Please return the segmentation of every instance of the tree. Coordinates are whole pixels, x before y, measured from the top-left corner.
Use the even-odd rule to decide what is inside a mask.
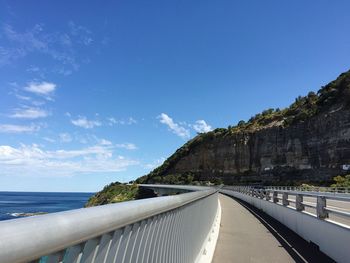
[[[330,186],[335,187],[350,187],[350,173],[349,175],[341,176],[337,176],[332,179],[335,181],[335,183]]]
[[[274,109],[270,108],[268,109],[263,111],[262,114],[264,116],[272,114],[274,111]]]
[[[240,126],[241,126],[245,125],[245,121],[244,120],[240,120],[237,125]]]

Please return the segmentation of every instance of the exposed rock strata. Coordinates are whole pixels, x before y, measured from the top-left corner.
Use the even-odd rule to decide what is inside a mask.
[[[218,131],[206,136],[200,135],[191,142],[181,148],[160,167],[147,176],[139,179],[144,182],[155,182],[152,178],[172,175],[189,173],[194,175],[196,180],[209,180],[215,178],[222,178],[225,183],[244,184],[252,183],[275,184],[297,184],[307,182],[322,184],[330,182],[333,176],[347,173],[347,165],[350,165],[350,109],[349,105],[350,95],[350,72],[343,74],[335,81],[322,88],[315,98],[316,112],[300,121],[295,121],[286,126],[283,120],[267,123],[256,129],[242,129],[232,132]]]
[[[211,140],[196,146],[185,156],[166,171],[170,174],[190,172],[198,175],[200,180],[206,180],[215,177],[223,178],[225,182],[238,183],[247,183],[256,182],[288,184],[298,182],[316,182],[329,181],[334,176],[344,173],[343,165],[350,164],[350,110],[342,110],[317,116],[305,122],[285,128],[280,126],[261,130],[254,133],[239,133],[223,137],[216,137]]]

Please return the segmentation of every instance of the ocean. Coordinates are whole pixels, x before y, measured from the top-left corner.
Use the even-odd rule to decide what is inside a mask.
[[[38,213],[50,213],[74,209],[82,208],[87,201],[94,193],[69,193],[47,192],[0,192],[0,220],[7,220],[21,217],[25,214]]]

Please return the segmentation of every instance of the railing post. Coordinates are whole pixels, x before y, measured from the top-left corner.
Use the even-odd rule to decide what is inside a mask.
[[[298,211],[302,211],[306,208],[305,207],[303,204],[303,195],[299,194],[297,194],[296,197],[296,210]]]
[[[277,191],[273,191],[273,201],[274,203],[278,203],[278,192]]]
[[[324,196],[317,196],[317,204],[316,208],[317,216],[319,219],[323,219],[328,218],[328,214],[326,210],[325,211],[326,205],[326,197]]]
[[[288,193],[284,192],[282,196],[282,202],[283,206],[288,206],[289,204],[288,197]]]
[[[264,199],[264,192],[265,191],[261,190],[259,192],[259,197],[260,199]]]
[[[266,201],[270,201],[271,197],[270,196],[270,190],[267,190],[266,193],[266,197],[265,195]]]

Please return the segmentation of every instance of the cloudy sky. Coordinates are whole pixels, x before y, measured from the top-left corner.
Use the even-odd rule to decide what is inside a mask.
[[[272,1],[177,1],[72,1],[2,1],[0,8],[0,190],[47,191],[96,191],[112,181],[129,181],[145,174],[160,164],[180,146],[199,132],[207,132],[215,128],[232,125],[270,107],[285,107],[298,96],[319,88],[350,67],[349,1]]]

